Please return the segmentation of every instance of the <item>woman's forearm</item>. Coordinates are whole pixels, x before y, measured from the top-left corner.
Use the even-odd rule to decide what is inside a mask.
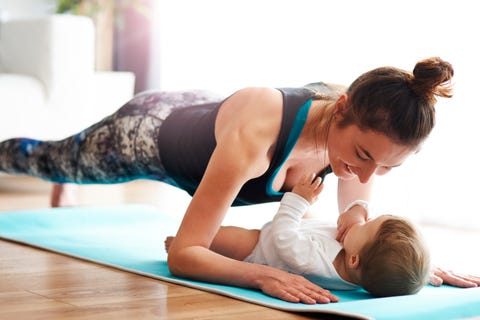
[[[230,285],[248,288],[260,289],[258,285],[260,281],[259,277],[267,275],[268,272],[264,266],[240,261],[223,256],[201,246],[192,246],[176,251],[170,251],[168,257],[168,263],[170,271],[173,275],[201,281]]]
[[[353,201],[361,199],[362,200],[369,201],[371,197],[371,193],[373,185],[374,179],[373,176],[367,183],[363,184],[359,182],[357,178],[350,180],[339,180],[338,185],[338,189],[337,193],[339,213],[343,213],[346,207]]]
[[[168,261],[170,270],[173,275],[197,280],[260,290],[266,294],[289,302],[297,303],[299,302],[309,304],[334,302],[338,301],[338,297],[334,296],[328,291],[312,283],[303,277],[270,267],[262,265],[244,262],[228,258],[215,253],[206,248],[198,246],[185,247],[177,251],[169,252],[169,257]]]

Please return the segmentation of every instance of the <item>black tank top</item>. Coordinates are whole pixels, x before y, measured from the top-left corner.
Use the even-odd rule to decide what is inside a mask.
[[[211,155],[216,145],[214,133],[215,121],[221,103],[211,103],[183,108],[173,111],[163,123],[159,133],[159,144],[160,156],[168,175],[184,190],[193,195],[201,180]],[[281,127],[277,142],[269,168],[262,176],[248,181],[241,189],[233,204],[237,206],[262,203],[275,201],[279,201],[284,192],[276,192],[272,190],[272,183],[278,171],[284,163],[296,142],[305,122],[314,92],[306,88],[280,88],[283,98],[283,111]]]

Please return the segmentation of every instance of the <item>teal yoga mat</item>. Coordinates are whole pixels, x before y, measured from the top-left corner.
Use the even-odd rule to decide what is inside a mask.
[[[308,305],[288,303],[265,295],[259,291],[195,281],[174,277],[169,273],[163,248],[163,241],[166,236],[175,234],[179,221],[161,212],[155,206],[135,205],[84,207],[5,212],[0,214],[0,238],[18,242],[106,265],[131,272],[186,286],[219,294],[261,305],[286,311],[299,312],[338,314],[361,319],[459,319],[480,315],[480,288],[466,289],[443,286],[438,288],[426,286],[417,295],[386,298],[373,298],[365,291],[333,291],[340,298],[340,302],[324,305]]]

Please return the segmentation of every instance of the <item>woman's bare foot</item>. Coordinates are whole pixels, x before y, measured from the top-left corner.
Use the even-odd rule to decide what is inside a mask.
[[[170,247],[172,243],[175,238],[176,237],[170,236],[169,236],[165,239],[164,244],[165,242],[165,251],[168,253]]]
[[[51,207],[65,207],[74,206],[78,205],[77,196],[78,190],[78,186],[74,184],[54,184],[51,191],[50,203]]]

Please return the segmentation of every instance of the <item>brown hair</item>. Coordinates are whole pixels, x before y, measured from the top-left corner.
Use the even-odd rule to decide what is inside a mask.
[[[363,130],[371,130],[385,134],[399,144],[410,146],[417,146],[428,136],[435,124],[435,110],[436,96],[443,97],[452,97],[451,79],[454,73],[452,65],[436,56],[418,62],[412,72],[392,67],[381,67],[365,73],[356,79],[350,86],[347,91],[349,106],[342,114],[343,118],[338,125],[344,127],[352,123],[357,125]]]
[[[427,282],[430,270],[430,263],[429,252],[427,248],[424,244],[420,234],[413,225],[403,218],[391,216],[392,218],[385,220],[381,225],[373,241],[363,247],[360,253],[360,285],[374,296],[381,297],[413,294],[419,291]]]

